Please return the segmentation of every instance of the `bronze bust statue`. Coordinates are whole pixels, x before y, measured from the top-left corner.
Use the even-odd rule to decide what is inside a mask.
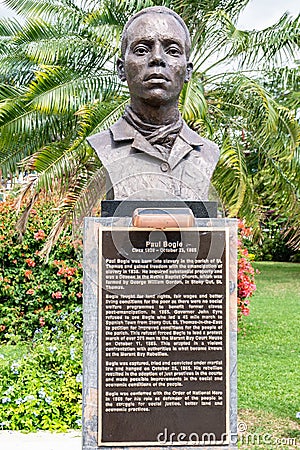
[[[119,78],[128,84],[131,100],[122,118],[105,131],[89,137],[88,142],[95,150],[105,168],[107,176],[107,199],[170,200],[207,200],[211,177],[219,157],[219,151],[216,144],[200,136],[188,127],[181,117],[178,108],[178,99],[184,83],[188,82],[191,78],[193,66],[189,59],[191,43],[189,32],[182,18],[169,8],[157,6],[143,9],[129,19],[123,30],[121,46],[122,56],[117,63]]]

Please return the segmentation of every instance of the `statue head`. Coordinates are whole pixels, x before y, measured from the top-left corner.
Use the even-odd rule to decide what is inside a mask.
[[[177,103],[183,84],[189,81],[192,73],[192,64],[189,60],[191,44],[189,32],[182,18],[173,11],[165,7],[151,7],[141,10],[130,18],[124,27],[121,44],[121,51],[122,55],[117,64],[119,77],[123,81],[127,81],[132,101],[142,101],[151,105],[172,104]]]

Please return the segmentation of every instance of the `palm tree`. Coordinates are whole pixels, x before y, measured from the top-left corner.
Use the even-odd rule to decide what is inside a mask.
[[[179,1],[175,3],[182,8],[181,13],[193,31],[196,68],[194,75],[195,86],[201,80],[203,96],[202,101],[203,108],[198,117],[193,110],[189,118],[196,128],[199,123],[199,131],[218,141],[222,150],[221,158],[214,176],[214,183],[229,215],[243,217],[258,229],[259,222],[263,219],[266,210],[274,208],[280,213],[292,215],[289,225],[293,228],[299,219],[299,162],[296,151],[299,144],[299,124],[296,117],[299,112],[299,71],[285,65],[286,58],[299,67],[299,61],[294,61],[300,44],[299,16],[294,20],[286,14],[273,26],[263,31],[242,31],[237,29],[235,25],[239,14],[247,2],[238,2],[233,10],[231,2],[227,2],[204,16],[204,20],[200,23],[191,2]],[[291,101],[287,101],[287,85],[289,86]],[[280,80],[279,74],[283,72],[285,76]],[[191,105],[192,101],[188,99],[187,104]],[[281,98],[284,91],[285,101]],[[195,98],[193,91],[190,97]]]
[[[176,10],[185,19],[192,35],[194,72],[191,82],[185,86],[180,98],[180,108],[184,118],[192,128],[219,143],[221,150],[221,158],[214,176],[214,184],[228,215],[245,217],[249,224],[257,227],[266,209],[272,207],[283,213],[290,211],[290,227],[294,227],[299,215],[298,191],[300,170],[296,150],[299,144],[299,124],[296,118],[299,111],[299,96],[292,92],[299,82],[299,76],[294,69],[284,65],[284,58],[292,61],[299,47],[299,17],[293,19],[285,14],[274,26],[262,31],[241,31],[236,28],[237,17],[249,0],[169,0],[161,1],[115,0],[111,2],[95,0],[5,0],[6,4],[25,18],[23,23],[2,18],[0,25],[0,157],[3,177],[21,170],[35,171],[36,179],[29,182],[21,195],[27,195],[28,203],[23,219],[37,197],[43,190],[59,192],[62,200],[60,205],[61,215],[48,241],[48,250],[63,226],[71,220],[76,224],[96,206],[103,191],[103,178],[100,163],[84,140],[87,136],[106,128],[121,115],[129,97],[127,88],[121,84],[116,76],[115,65],[122,27],[130,15],[145,6],[163,4]],[[296,244],[300,233],[295,229],[293,234]],[[286,85],[290,90],[289,95],[283,95],[287,90]]]

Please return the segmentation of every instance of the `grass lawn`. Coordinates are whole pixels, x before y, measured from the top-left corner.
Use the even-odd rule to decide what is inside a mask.
[[[242,438],[243,445],[239,448],[248,449],[293,449],[300,448],[300,420],[296,418],[296,413],[300,411],[300,349],[299,328],[300,306],[300,264],[261,262],[254,265],[261,273],[256,277],[257,291],[251,302],[251,312],[249,317],[245,318],[245,332],[240,334],[238,340],[238,382],[239,404],[239,421],[241,430],[246,423],[247,429]],[[251,443],[251,437],[247,438],[246,434],[255,433],[260,434],[260,445],[257,445],[259,438],[255,437]]]

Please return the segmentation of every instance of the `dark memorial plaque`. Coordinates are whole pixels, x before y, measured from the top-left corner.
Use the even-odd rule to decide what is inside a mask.
[[[99,266],[99,403],[98,446],[167,445],[228,445],[229,432],[229,347],[228,228],[196,228],[184,230],[150,230],[131,228],[115,229],[100,227]]]

